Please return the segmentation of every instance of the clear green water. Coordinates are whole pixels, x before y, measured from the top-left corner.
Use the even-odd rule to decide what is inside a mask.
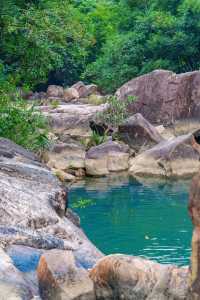
[[[79,186],[72,187],[70,194],[70,205],[79,215],[81,219],[81,225],[89,238],[104,254],[121,253],[146,257],[162,263],[174,263],[180,265],[189,264],[192,227],[187,211],[188,192],[190,182],[153,181],[149,180],[140,181],[132,180],[123,177],[115,179],[100,179],[90,180]]]

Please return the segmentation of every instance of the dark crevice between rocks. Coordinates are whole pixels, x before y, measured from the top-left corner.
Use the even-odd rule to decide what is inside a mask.
[[[200,145],[200,129],[196,131],[193,133],[193,135],[194,139],[197,144]]]

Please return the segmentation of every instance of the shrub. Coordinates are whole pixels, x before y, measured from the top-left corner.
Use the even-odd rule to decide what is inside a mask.
[[[115,96],[110,96],[108,99],[108,108],[106,111],[98,113],[97,116],[98,119],[102,122],[113,127],[118,127],[128,116],[128,106],[135,101],[136,101],[136,97],[129,97],[125,100],[121,101]]]
[[[93,146],[97,146],[107,141],[108,137],[107,138],[106,132],[103,136],[101,135],[100,135],[94,131],[92,131],[92,136],[90,138],[89,144],[88,146],[89,148]]]
[[[42,116],[40,112],[36,111],[35,106],[28,104],[18,96],[15,96],[15,100],[13,101],[11,96],[9,96],[4,92],[0,91],[0,137],[2,137],[10,139],[16,143],[30,150],[37,151],[44,149],[49,146],[48,133],[48,128],[46,119]]]

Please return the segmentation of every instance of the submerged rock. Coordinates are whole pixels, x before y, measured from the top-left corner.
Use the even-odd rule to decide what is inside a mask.
[[[124,255],[110,255],[100,260],[94,268],[90,272],[90,277],[93,281],[95,285],[96,297],[97,300],[115,300],[113,299],[125,300],[188,300],[188,283],[189,269],[186,267],[179,268],[172,265],[162,265],[152,261],[146,260],[142,258]]]
[[[160,142],[159,144],[130,160],[130,166],[129,171],[131,175],[138,176],[143,176],[141,175],[149,176],[154,175],[152,176],[177,177],[186,177],[191,176],[198,172],[200,165],[199,156],[200,158],[200,147],[194,140],[193,135],[188,134],[186,135],[180,136],[170,140]]]

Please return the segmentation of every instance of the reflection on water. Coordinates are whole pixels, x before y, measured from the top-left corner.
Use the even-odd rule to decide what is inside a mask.
[[[192,227],[187,211],[188,192],[190,181],[156,181],[148,179],[142,180],[129,180],[126,175],[122,175],[114,177],[95,179],[91,179],[80,184],[72,187],[70,194],[70,205],[78,213],[81,218],[81,224],[87,235],[99,249],[101,249],[105,254],[116,253],[122,253],[146,257],[164,263],[175,263],[179,265],[189,264]],[[84,203],[88,198],[85,205],[77,207],[76,203]]]

